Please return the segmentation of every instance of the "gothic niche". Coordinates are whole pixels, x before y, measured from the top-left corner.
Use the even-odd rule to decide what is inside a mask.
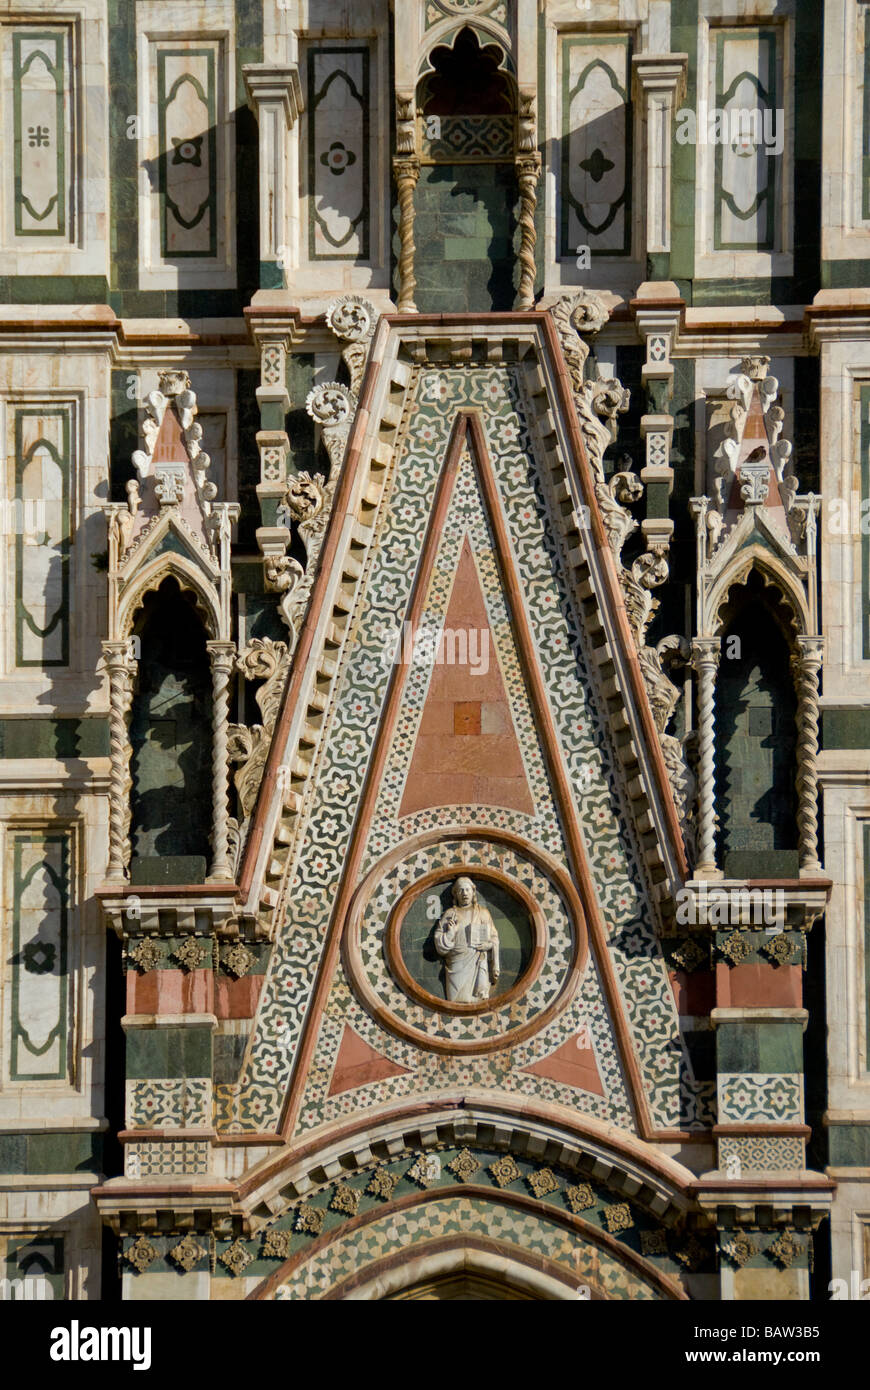
[[[500,882],[455,872],[449,877],[432,883],[410,898],[396,916],[388,933],[387,952],[391,967],[402,988],[425,1003],[476,1012],[516,992],[534,957],[535,933],[529,908]]]
[[[783,602],[776,605],[757,570],[751,572],[745,584],[732,590],[725,613],[717,687],[715,726],[716,754],[716,803],[719,814],[718,860],[727,877],[796,877],[798,872],[798,844],[795,779],[796,757],[796,700],[790,664],[788,633],[790,614]]]
[[[503,70],[504,54],[497,44],[483,45],[467,26],[457,34],[451,46],[435,47],[429,58],[432,70],[423,76],[417,88],[421,163],[415,196],[416,304],[420,311],[501,311],[513,308],[517,193],[515,97],[513,79]]]
[[[133,631],[140,648],[129,726],[131,754],[131,883],[201,883],[205,879],[211,848],[212,680],[206,646],[206,634],[195,610],[193,596],[183,592],[171,576],[163,581],[156,593],[147,594]]]

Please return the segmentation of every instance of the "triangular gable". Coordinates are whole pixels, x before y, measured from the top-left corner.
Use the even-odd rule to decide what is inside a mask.
[[[570,568],[577,565],[578,544],[567,556],[552,534],[559,509],[535,433],[516,448],[513,466],[507,456],[509,429],[517,434],[525,417],[515,397],[516,370],[501,372],[501,382],[458,370],[446,371],[450,388],[468,400],[468,409],[452,411],[452,440],[439,485],[457,468],[464,447],[470,447],[494,536],[508,608],[519,645],[525,690],[532,704],[544,754],[554,816],[569,845],[570,873],[579,886],[594,948],[595,964],[586,973],[601,978],[601,1007],[618,1046],[610,1065],[610,1089],[629,1080],[632,1108],[642,1132],[679,1125],[681,1084],[678,1034],[672,1002],[657,947],[645,889],[626,836],[615,785],[620,775],[611,767],[600,770],[589,790],[578,798],[577,785],[584,773],[582,739],[589,759],[607,744],[606,715],[596,703],[596,684],[572,602]],[[388,690],[371,704],[364,687],[371,677],[349,667],[341,678],[338,660],[345,661],[342,631],[352,632],[358,647],[362,640],[357,623],[369,606],[380,604],[391,619],[379,641],[394,639],[410,608],[371,591],[375,581],[366,569],[367,590],[351,601],[349,578],[388,547],[381,524],[392,503],[404,500],[413,512],[418,499],[402,494],[409,487],[408,454],[381,447],[369,434],[367,441],[352,434],[308,614],[300,638],[245,865],[245,886],[256,890],[256,875],[269,867],[267,836],[279,760],[299,779],[284,788],[284,803],[294,829],[282,832],[282,845],[271,862],[271,880],[287,886],[263,891],[261,901],[277,903],[275,987],[285,971],[294,971],[295,991],[304,1002],[289,1043],[264,1072],[258,1065],[272,1050],[268,1038],[270,1014],[287,1012],[275,993],[265,995],[240,1088],[267,1085],[286,1099],[285,1132],[293,1132],[311,1067],[322,1073],[329,1051],[325,1036],[331,1029],[337,1047],[336,1023],[343,1010],[358,1010],[353,983],[336,975],[344,928],[363,869],[364,847],[360,834],[353,845],[330,845],[321,834],[317,868],[320,879],[307,881],[302,864],[317,808],[307,800],[317,786],[306,781],[305,768],[319,744],[311,731],[310,716],[328,679],[344,679],[344,694],[323,737],[322,749],[342,744],[354,767],[331,783],[330,761],[318,763],[318,782],[334,786],[346,809],[349,795],[357,829],[366,820],[387,765],[390,723],[396,719],[402,684],[394,672]],[[582,481],[583,460],[574,437],[575,467],[592,516],[591,535],[580,539],[593,590],[608,596],[608,607],[601,610],[598,631],[606,623],[622,688],[622,709],[632,715],[637,741],[643,744],[654,727],[630,639],[627,619],[589,480]],[[532,1065],[578,1033],[579,1019],[563,1038],[530,1039],[522,1066]],[[419,543],[433,505],[431,482],[419,484],[420,503],[409,530]],[[660,749],[651,743],[640,751],[642,759],[662,795],[663,770]],[[401,1042],[392,1056],[397,1065],[416,1068],[421,1054],[412,1042]],[[539,363],[546,365],[546,336],[532,317],[524,317],[524,328],[534,332]],[[384,396],[398,380],[406,387],[408,370],[400,364],[384,370]],[[586,715],[571,711],[569,697],[580,672]],[[500,435],[484,431],[496,410],[506,415]],[[548,492],[551,521],[542,523],[540,492]],[[322,920],[322,902],[336,905],[329,926]],[[406,553],[403,560],[408,579],[420,562]],[[488,447],[498,449],[498,481],[488,458]],[[319,1123],[316,1114],[302,1115],[303,1126]],[[363,1034],[372,1023],[370,1014],[358,1021]],[[539,652],[546,643],[546,673],[542,672]],[[639,999],[650,987],[659,1003]],[[521,533],[524,523],[531,529],[527,545]],[[690,1090],[694,1085],[689,1072],[681,1081]],[[375,648],[357,658],[378,659]],[[562,625],[551,636],[545,629],[554,622]],[[553,607],[530,612],[542,600]],[[510,484],[517,496],[503,495],[509,478]],[[620,1123],[631,1124],[623,1104]],[[356,705],[341,703],[353,691]],[[582,833],[577,822],[581,811],[586,819]],[[367,400],[376,392],[370,378]],[[543,544],[552,544],[552,553],[545,556]],[[419,417],[411,415],[409,434]],[[295,1079],[287,1092],[291,1067]],[[367,789],[358,780],[364,770]],[[676,820],[670,802],[670,825]]]

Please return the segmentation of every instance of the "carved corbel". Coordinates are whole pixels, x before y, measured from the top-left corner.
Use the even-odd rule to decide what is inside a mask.
[[[235,668],[248,680],[264,681],[254,696],[264,722],[251,726],[233,723],[228,726],[227,751],[229,762],[239,765],[233,776],[242,818],[238,833],[237,856],[241,852],[250,817],[255,804],[279,710],[289,664],[291,652],[287,643],[258,638],[251,641],[236,659]]]

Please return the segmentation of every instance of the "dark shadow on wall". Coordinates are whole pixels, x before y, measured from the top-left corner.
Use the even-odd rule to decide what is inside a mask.
[[[415,241],[417,245],[415,272],[418,281],[414,299],[420,312],[491,312],[511,310],[514,299],[514,286],[517,184],[514,170],[511,164],[424,165],[416,191]]]

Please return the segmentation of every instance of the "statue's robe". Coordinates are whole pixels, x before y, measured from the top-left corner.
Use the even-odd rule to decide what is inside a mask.
[[[442,916],[434,934],[436,952],[445,960],[446,996],[449,1002],[474,1002],[488,997],[493,984],[500,972],[498,935],[488,909],[475,904],[471,907],[453,907]]]

